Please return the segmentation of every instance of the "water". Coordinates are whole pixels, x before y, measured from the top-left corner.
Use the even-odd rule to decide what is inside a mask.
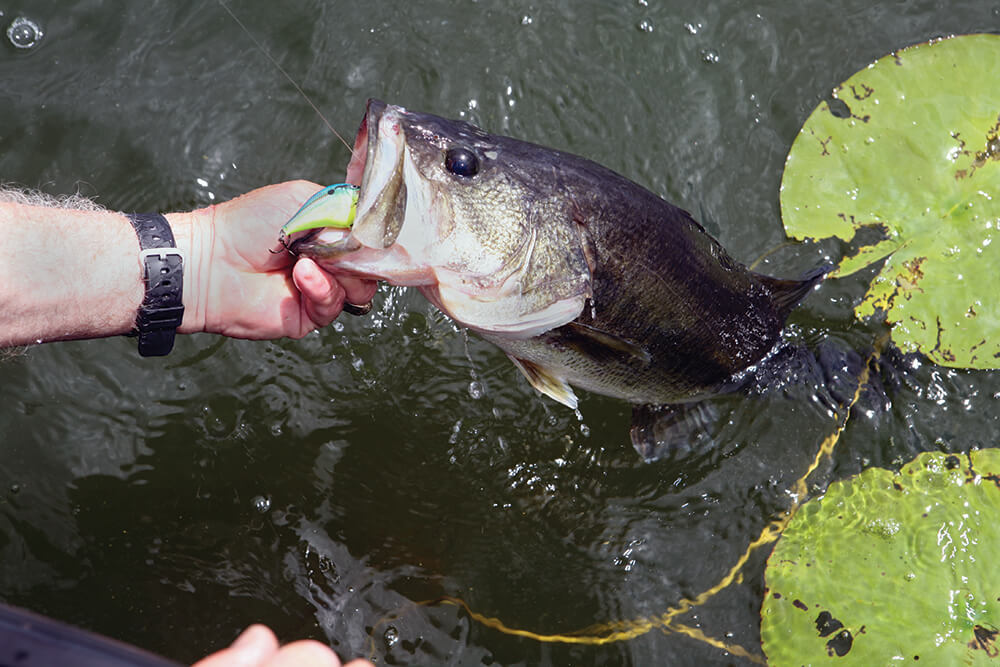
[[[534,394],[498,349],[462,333],[415,294],[384,288],[373,312],[297,341],[251,342],[185,336],[166,359],[141,359],[125,339],[47,345],[3,362],[0,383],[0,598],[186,661],[221,646],[251,621],[266,621],[285,639],[310,636],[329,642],[348,657],[369,653],[386,664],[741,664],[744,660],[680,635],[654,631],[631,641],[600,646],[569,646],[507,636],[476,622],[454,605],[417,606],[413,603],[452,595],[511,626],[548,634],[658,613],[716,583],[766,523],[789,505],[788,491],[833,425],[824,388],[716,400],[717,446],[697,448],[683,460],[643,465],[628,446],[628,407],[609,399],[584,395],[579,416]],[[995,5],[981,2],[705,3],[568,1],[551,3],[487,2],[235,3],[233,9],[345,137],[354,133],[369,95],[595,158],[692,211],[738,258],[749,262],[782,242],[777,195],[784,157],[804,118],[837,82],[894,48],[946,34],[1000,29]],[[5,17],[27,16],[44,28],[44,38],[31,50],[0,49],[0,179],[54,193],[81,192],[119,210],[173,210],[211,204],[268,183],[302,177],[326,183],[341,181],[349,153],[220,6],[210,3],[154,2],[131,6],[34,0],[1,6]],[[1000,382],[993,373],[948,370],[890,354],[819,481],[855,473],[869,465],[895,466],[928,449],[958,451],[996,443]],[[793,317],[790,337],[865,351],[880,328],[851,320],[868,275],[826,284]],[[682,619],[708,635],[756,652],[764,556],[757,554],[738,583]],[[785,248],[768,259],[765,270],[794,276],[819,263],[836,245]]]

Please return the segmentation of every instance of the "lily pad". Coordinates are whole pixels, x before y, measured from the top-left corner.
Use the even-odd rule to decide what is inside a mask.
[[[767,593],[761,610],[763,647],[771,665],[831,664],[831,657],[857,665],[918,664],[996,664],[1000,659],[1000,520],[1000,449],[987,449],[960,456],[935,452],[922,454],[897,472],[872,467],[855,477],[832,483],[824,497],[805,503],[791,520],[770,557],[766,572]]]
[[[781,194],[782,217],[787,233],[796,239],[838,237],[858,250],[841,262],[833,276],[844,276],[884,258],[885,262],[855,312],[861,318],[884,312],[896,344],[906,352],[920,351],[939,365],[973,368],[1000,368],[1000,310],[996,306],[994,278],[1000,274],[1000,241],[993,243],[1000,226],[1000,122],[1000,35],[964,35],[909,47],[885,56],[845,81],[809,117],[792,146],[785,166]]]

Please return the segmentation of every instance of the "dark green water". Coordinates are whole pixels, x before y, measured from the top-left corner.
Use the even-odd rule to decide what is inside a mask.
[[[383,288],[371,317],[344,320],[301,341],[247,342],[200,336],[184,338],[166,360],[140,359],[130,341],[120,339],[41,346],[0,366],[0,598],[188,662],[220,646],[253,621],[267,622],[285,639],[309,636],[328,641],[347,657],[369,653],[386,664],[742,664],[742,660],[693,639],[655,630],[629,642],[593,647],[538,643],[485,629],[453,606],[415,607],[411,603],[450,594],[512,626],[549,634],[659,613],[716,583],[770,519],[788,506],[788,490],[834,425],[825,385],[716,401],[719,445],[677,460],[644,465],[628,445],[628,406],[585,395],[579,416],[535,394],[498,350],[459,331],[415,294]],[[835,84],[890,50],[944,34],[1000,30],[997,2],[596,2],[232,2],[233,9],[343,135],[352,137],[369,95],[445,116],[465,117],[489,129],[592,157],[690,210],[740,259],[747,262],[782,243],[777,191],[785,155],[802,121]],[[42,24],[46,38],[30,53],[0,47],[0,180],[57,193],[82,192],[117,210],[173,210],[209,204],[272,182],[302,177],[326,183],[341,180],[349,152],[216,2],[31,2],[1,4],[3,26],[21,12]],[[1000,375],[942,369],[889,354],[876,387],[865,395],[820,482],[908,459],[920,451],[996,444]],[[826,284],[792,317],[789,338],[866,351],[881,328],[851,319],[868,276]],[[743,580],[681,620],[706,634],[759,653],[758,614],[763,588],[763,553],[749,562]],[[770,258],[766,271],[794,276],[842,250],[828,245],[785,249]]]

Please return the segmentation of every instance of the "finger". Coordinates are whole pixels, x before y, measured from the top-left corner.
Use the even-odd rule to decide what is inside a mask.
[[[278,650],[278,642],[272,631],[264,625],[255,624],[249,627],[235,640],[231,646],[207,657],[197,663],[192,667],[257,667],[263,664],[275,656]]]
[[[338,281],[331,275],[320,269],[316,263],[308,259],[301,259],[295,266],[293,270],[293,280],[302,295],[302,301],[307,317],[317,327],[323,327],[329,324],[340,314],[344,300],[344,291]]]
[[[341,662],[331,648],[317,641],[311,640],[300,640],[284,646],[266,663],[266,667],[341,667]]]
[[[341,285],[345,292],[345,300],[351,304],[360,305],[369,303],[372,299],[377,289],[377,282],[372,280],[343,275],[338,275],[337,280]]]

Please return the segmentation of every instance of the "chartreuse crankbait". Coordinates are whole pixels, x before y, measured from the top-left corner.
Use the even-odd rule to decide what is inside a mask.
[[[350,228],[356,215],[359,187],[351,184],[342,183],[325,187],[309,198],[303,205],[281,229],[281,238],[284,239],[294,233],[318,228],[333,227],[346,229]]]

